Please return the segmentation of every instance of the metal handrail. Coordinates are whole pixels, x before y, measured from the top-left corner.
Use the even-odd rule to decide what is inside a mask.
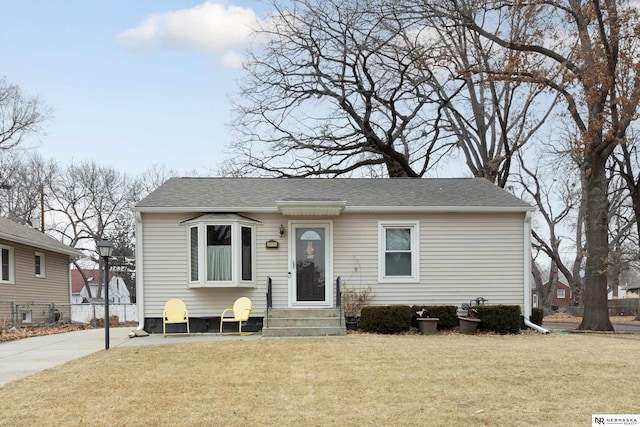
[[[341,282],[341,278],[339,275],[336,280],[336,305],[339,310],[340,324],[341,327],[343,325],[342,306],[341,301],[342,297]]]
[[[266,303],[267,307],[266,314],[266,325],[264,326],[268,327],[269,325],[269,314],[272,307],[272,279],[269,277],[267,277],[267,282]]]

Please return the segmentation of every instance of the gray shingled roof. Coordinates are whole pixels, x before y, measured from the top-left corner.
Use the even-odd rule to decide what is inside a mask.
[[[280,178],[183,178],[171,178],[135,206],[134,210],[143,212],[182,211],[276,211],[277,202],[295,201],[300,202],[327,201],[346,202],[345,212],[367,209],[372,211],[393,209],[411,211],[421,210],[430,211],[525,211],[534,209],[529,204],[482,178],[428,179],[403,178],[385,179],[354,179],[346,178],[324,179]]]
[[[53,252],[65,254],[74,257],[80,257],[84,255],[81,252],[64,244],[53,238],[31,227],[25,226],[3,217],[0,217],[0,239],[35,247],[36,248],[48,250]]]

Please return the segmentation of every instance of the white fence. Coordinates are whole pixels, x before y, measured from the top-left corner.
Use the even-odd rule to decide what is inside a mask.
[[[95,319],[104,319],[104,304],[71,304],[71,321],[74,322],[85,323],[89,324]],[[138,322],[137,311],[137,306],[134,304],[109,303],[109,316],[118,316],[120,323],[133,322]]]

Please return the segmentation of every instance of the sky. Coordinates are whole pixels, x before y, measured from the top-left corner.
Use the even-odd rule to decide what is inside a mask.
[[[250,33],[249,24],[267,16],[269,8],[259,1],[231,0],[101,0],[0,0],[0,77],[19,86],[25,95],[38,96],[52,111],[52,117],[44,124],[42,133],[29,139],[28,147],[63,164],[92,161],[136,176],[154,165],[162,165],[182,175],[195,171],[204,175],[230,156],[224,152],[231,141],[231,133],[227,126],[231,118],[230,101],[242,72],[240,66]]]

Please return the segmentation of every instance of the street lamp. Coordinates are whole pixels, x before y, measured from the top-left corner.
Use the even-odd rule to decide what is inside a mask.
[[[101,257],[103,258],[104,268],[104,283],[105,289],[104,296],[105,294],[104,303],[105,331],[105,350],[109,350],[109,276],[109,258],[113,251],[113,245],[111,241],[105,238],[97,243],[97,248]]]

